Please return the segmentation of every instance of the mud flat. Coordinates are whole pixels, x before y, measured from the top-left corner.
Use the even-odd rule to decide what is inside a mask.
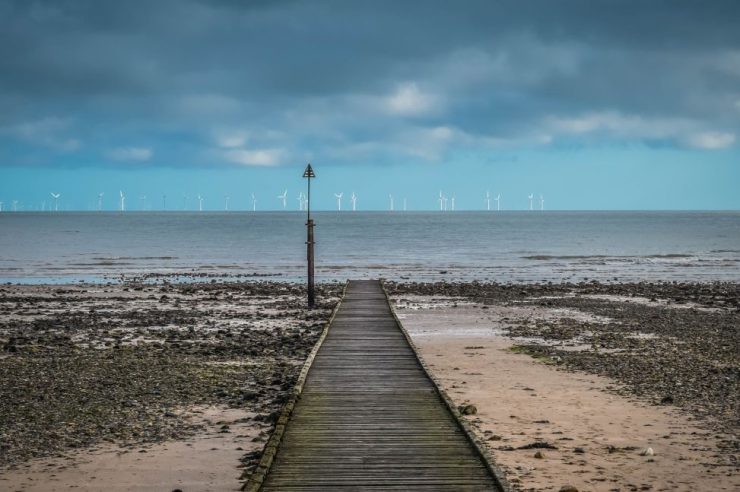
[[[102,285],[0,285],[0,490],[175,490],[237,490],[241,476],[256,464],[279,410],[340,295],[340,285],[320,285],[319,309],[306,310],[302,286],[269,282],[197,282],[174,284],[164,281],[154,284],[134,281]]]
[[[615,284],[511,285],[471,283],[387,284],[398,314],[436,378],[459,405],[475,405],[475,412],[467,417],[518,490],[559,490],[567,484],[582,490],[739,490],[740,482],[738,431],[740,419],[740,287],[736,284]]]

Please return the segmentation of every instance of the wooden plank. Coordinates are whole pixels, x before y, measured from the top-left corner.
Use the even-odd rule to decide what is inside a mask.
[[[264,491],[373,490],[436,490],[484,491],[503,490],[442,399],[422,367],[393,314],[379,281],[351,281],[347,286],[343,300],[313,361],[276,453],[260,489]]]

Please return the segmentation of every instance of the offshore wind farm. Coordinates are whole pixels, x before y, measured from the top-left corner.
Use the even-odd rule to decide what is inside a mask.
[[[119,190],[120,203],[107,208],[103,202],[104,192],[97,193],[95,201],[89,200],[86,206],[82,205],[86,200],[75,200],[68,203],[62,202],[61,207],[59,201],[61,194],[52,192],[50,194],[54,201],[48,210],[56,212],[63,211],[71,212],[90,211],[126,211],[124,190]],[[232,195],[228,193],[223,194],[223,209],[204,207],[205,196],[197,193],[195,210],[200,211],[241,211],[249,210],[256,212],[257,195],[253,192],[248,195],[244,193],[235,194],[236,201],[232,203]],[[407,196],[402,198],[402,211],[427,211],[436,210],[439,203],[439,211],[456,211],[456,198],[454,192],[449,198],[440,191],[438,198],[433,199],[431,192],[426,200],[421,201],[418,208],[409,208]],[[187,195],[183,195],[184,199],[180,208],[167,207],[167,194],[163,192],[159,206],[147,199],[147,194],[139,194],[138,207],[133,209],[129,207],[128,211],[189,211]],[[15,200],[16,206],[13,211],[32,212],[47,212],[45,200],[37,204]],[[482,210],[491,211],[491,191],[486,191],[483,199],[484,206],[479,208],[474,201],[464,202],[461,209],[458,199],[457,210]],[[264,210],[292,210],[287,201],[288,188],[278,195],[278,204],[273,208],[267,208]],[[306,196],[302,190],[296,198],[298,203],[295,210],[303,212],[306,208]],[[336,201],[336,211],[342,211],[341,204],[344,193],[340,192],[332,195]],[[357,210],[357,194],[353,191],[349,199],[352,212]],[[500,204],[501,192],[493,199],[496,203],[496,211],[502,211]],[[538,210],[544,211],[544,196],[540,193]],[[533,211],[534,195],[529,193],[529,210]],[[330,210],[331,206],[324,208],[313,206],[318,210]],[[367,208],[370,211],[379,211],[385,208]],[[393,201],[389,193],[389,203]],[[395,211],[394,206],[387,209]]]

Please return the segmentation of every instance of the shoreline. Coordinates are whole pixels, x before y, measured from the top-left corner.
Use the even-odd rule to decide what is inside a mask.
[[[585,284],[578,286],[507,286],[488,284],[386,284],[397,312],[434,375],[459,406],[473,405],[476,409],[467,419],[517,490],[556,490],[565,485],[574,485],[579,490],[735,490],[740,484],[740,459],[738,387],[740,370],[738,284],[706,286],[666,284],[662,286]],[[727,337],[701,335],[724,326]],[[713,373],[703,370],[714,365],[727,370]],[[682,348],[681,357],[672,357],[674,347]]]
[[[145,449],[205,440],[214,429],[192,416],[200,407],[218,407],[224,433],[231,434],[228,412],[247,412],[238,418],[239,435],[258,432],[232,456],[232,464],[221,463],[232,470],[231,480],[238,487],[241,475],[257,464],[261,450],[302,365],[338,299],[341,285],[318,285],[320,302],[315,310],[306,310],[302,286],[268,283],[205,283],[177,284],[42,285],[0,286],[0,483],[34,480],[49,466],[48,460],[69,455],[83,463],[92,461],[104,467],[115,447],[156,456]],[[158,453],[165,468],[189,466],[203,450],[196,445],[178,463],[171,463],[171,452]],[[206,454],[199,469],[207,475],[218,453]],[[96,457],[91,454],[98,446],[108,446],[108,452]],[[85,474],[67,475],[67,479],[79,482]],[[102,483],[93,481],[87,490],[99,490]],[[182,475],[199,480],[182,468]]]
[[[23,484],[28,489],[53,468],[60,489],[85,480],[95,490],[96,480],[112,480],[136,466],[139,451],[169,471],[161,479],[207,484],[209,469],[231,459],[232,482],[236,488],[258,461],[274,420],[305,356],[310,351],[341,290],[338,284],[319,283],[321,308],[310,312],[303,307],[303,285],[279,281],[220,282],[210,276],[206,281],[179,283],[171,281],[52,285],[0,285],[0,390],[3,394],[2,425],[4,465],[0,463],[0,484]],[[553,384],[566,384],[553,375],[576,375],[607,383],[580,385],[568,380],[566,387],[581,399],[586,392],[609,395],[611,404],[639,401],[645,418],[656,418],[653,411],[675,410],[693,421],[681,421],[682,426],[692,425],[708,441],[722,432],[724,442],[712,444],[719,457],[706,457],[737,480],[739,455],[737,392],[740,354],[737,329],[702,337],[702,325],[740,327],[740,284],[729,282],[693,283],[658,282],[620,283],[504,284],[473,282],[403,283],[386,281],[386,287],[412,337],[421,336],[421,354],[455,397],[463,396],[479,407],[479,434],[495,455],[518,453],[496,449],[533,444],[515,439],[517,425],[534,435],[550,425],[532,423],[547,418],[513,419],[501,428],[503,416],[490,417],[477,385],[492,391],[509,389],[492,386],[484,362],[501,359],[495,371],[522,368],[524,376],[553,377]],[[205,405],[223,412],[248,412],[237,418],[217,417],[213,422],[230,422],[217,425],[194,424],[192,411]],[[548,392],[543,387],[532,393],[521,388],[536,386],[532,381],[513,392],[526,395],[509,414],[525,416],[528,402]],[[728,369],[709,378],[690,380],[680,363],[699,372],[716,363]],[[230,442],[230,452],[199,448],[198,443],[241,436],[242,443]],[[195,475],[184,473],[194,449],[198,449],[204,465]],[[630,372],[616,360],[648,359],[655,363]],[[512,466],[507,471],[525,491],[528,477]],[[681,357],[671,357],[673,346],[689,347]],[[43,400],[36,384],[18,385],[14,381],[42,381]],[[45,418],[28,418],[32,411],[49,411]],[[722,388],[730,394],[721,402],[714,401]],[[134,461],[115,458],[122,448]],[[695,403],[703,397],[707,404],[698,412]],[[501,433],[506,429],[501,442],[488,439]],[[157,479],[156,468],[143,481]],[[567,432],[580,433],[577,421]],[[440,319],[449,326],[437,333]],[[222,424],[232,427],[229,432],[220,433]],[[599,465],[609,470],[610,457]],[[669,425],[657,419],[655,429]]]

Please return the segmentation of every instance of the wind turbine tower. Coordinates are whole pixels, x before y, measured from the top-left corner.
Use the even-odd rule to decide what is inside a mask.
[[[282,205],[284,211],[287,205],[287,188],[282,195],[278,195],[277,198],[282,201]]]
[[[229,209],[229,203],[230,197],[227,193],[227,195],[225,195],[225,211],[228,211]]]
[[[495,200],[497,204],[497,211],[501,211],[500,206],[501,194],[499,193],[495,199]]]
[[[341,201],[343,196],[343,192],[339,192],[341,193],[334,193],[335,198],[336,196],[337,202],[337,210],[340,211],[341,211]]]
[[[304,209],[304,193],[301,191],[298,196],[297,199],[299,202],[299,211],[303,211]]]
[[[443,204],[444,199],[442,191],[440,190],[438,199],[440,207],[440,211],[444,211]]]
[[[102,211],[102,201],[104,193],[102,192],[101,191],[98,195],[98,211]]]
[[[352,211],[356,211],[357,198],[358,198],[354,191],[351,196]]]
[[[254,213],[256,210],[256,206],[257,200],[254,193],[251,194],[251,198],[253,210]]]
[[[532,211],[533,209],[533,200],[534,196],[533,194],[529,194],[528,196],[529,202],[529,210]]]
[[[392,194],[389,194],[390,206],[390,211],[394,211],[394,199]]]
[[[197,197],[199,205],[199,211],[202,212],[203,210],[203,197],[199,194],[198,193]]]
[[[455,211],[455,195],[453,194],[451,198],[451,211]]]
[[[16,212],[17,212],[17,210],[18,200],[13,200],[12,203],[13,211]]]
[[[540,210],[543,211],[544,211],[544,205],[545,201],[543,195],[540,195]]]
[[[58,200],[60,197],[60,193],[56,193],[52,192],[51,194],[52,198],[53,196],[54,202],[55,211],[58,211]]]
[[[448,198],[446,196],[442,196],[443,207],[443,211],[447,211]]]
[[[166,210],[166,198],[167,198],[166,194],[163,194],[162,197],[162,209],[165,210]]]
[[[486,205],[487,209],[487,211],[490,211],[490,202],[491,200],[490,191],[486,191],[485,198]]]
[[[120,197],[120,210],[121,212],[125,211],[125,195],[123,191],[119,191]]]

